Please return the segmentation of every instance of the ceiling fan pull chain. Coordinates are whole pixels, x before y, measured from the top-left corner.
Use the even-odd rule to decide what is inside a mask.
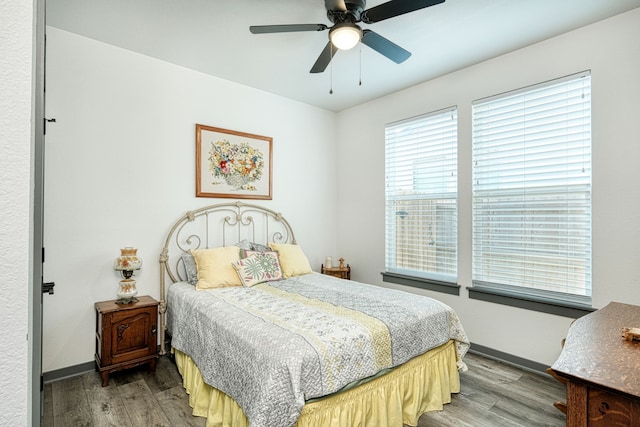
[[[362,84],[362,48],[360,44],[359,55],[359,86],[363,85]]]
[[[332,94],[333,94],[332,84],[333,70],[332,63],[331,61],[329,65],[330,67],[330,89],[329,93]],[[333,45],[334,44],[330,43],[330,57],[333,57]]]

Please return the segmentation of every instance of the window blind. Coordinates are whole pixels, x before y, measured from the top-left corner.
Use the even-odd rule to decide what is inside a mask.
[[[385,128],[386,189],[385,194],[385,271],[441,281],[456,282],[457,274],[457,108],[451,108],[389,124]]]
[[[591,287],[591,83],[589,71],[474,102],[472,139],[473,175],[473,283],[514,292],[579,303],[590,303]]]

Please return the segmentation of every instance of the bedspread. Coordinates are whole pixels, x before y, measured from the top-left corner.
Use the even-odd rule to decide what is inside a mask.
[[[371,376],[383,369],[395,367],[451,339],[455,339],[460,363],[469,346],[468,340],[455,312],[449,307],[434,299],[352,281],[348,282],[329,276],[312,273],[249,288],[235,287],[198,291],[192,285],[179,283],[171,286],[168,295],[167,326],[172,335],[172,346],[191,356],[201,371],[205,382],[234,398],[243,409],[252,427],[293,426],[306,400],[331,394],[353,381]]]

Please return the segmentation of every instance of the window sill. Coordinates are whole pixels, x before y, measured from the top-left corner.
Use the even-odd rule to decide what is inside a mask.
[[[466,288],[469,292],[469,298],[479,300],[531,310],[571,318],[578,318],[597,310],[585,305],[571,303],[564,301],[526,295],[517,294],[505,291],[498,290],[488,287],[477,285]]]
[[[449,294],[459,296],[460,292],[460,287],[458,284],[411,276],[394,273],[382,272],[383,281],[386,282],[404,285],[432,291],[440,292]]]

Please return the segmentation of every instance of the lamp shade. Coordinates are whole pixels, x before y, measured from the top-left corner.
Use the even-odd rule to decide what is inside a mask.
[[[357,25],[350,23],[342,23],[336,25],[330,30],[329,37],[333,45],[337,48],[343,50],[347,50],[353,48],[361,39],[362,35],[362,31]]]
[[[142,259],[137,256],[137,249],[130,247],[125,247],[120,250],[121,254],[114,262],[114,269],[120,271],[131,271],[140,269],[142,265]]]

